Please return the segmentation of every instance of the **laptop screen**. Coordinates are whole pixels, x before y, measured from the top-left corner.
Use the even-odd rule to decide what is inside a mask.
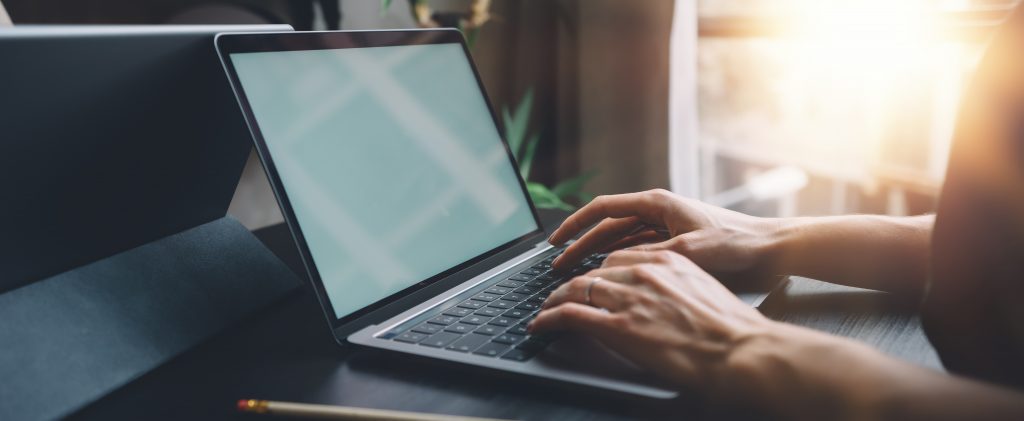
[[[318,50],[230,53],[230,59],[295,215],[336,316],[340,318],[539,229],[514,167],[502,142],[468,59],[459,43],[436,44]]]

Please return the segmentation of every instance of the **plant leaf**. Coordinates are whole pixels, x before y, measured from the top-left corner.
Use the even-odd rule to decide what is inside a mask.
[[[583,186],[599,173],[595,170],[592,170],[558,183],[551,189],[553,193],[562,198],[581,195]]]
[[[380,0],[380,15],[382,16],[386,15],[387,10],[391,7],[392,0]]]
[[[545,186],[539,183],[533,182],[527,182],[527,189],[536,207],[547,209],[559,209],[567,211],[571,211],[575,210],[575,207],[561,200],[558,196],[553,193]]]
[[[516,131],[512,116],[507,108],[503,108],[503,119],[505,131],[505,138],[517,162],[520,160],[521,152],[520,151],[523,139],[522,133]]]
[[[466,40],[467,46],[470,50],[472,50],[478,38],[479,33],[481,28],[477,27],[471,29],[468,31],[463,31]]]
[[[521,159],[518,161],[521,175],[524,180],[528,180],[530,174],[532,163],[536,150],[537,145],[539,142],[539,135],[534,134],[527,142]]]
[[[531,88],[511,113],[506,109],[504,113],[506,139],[518,162],[520,159],[521,149],[526,138],[533,99],[533,93]]]
[[[522,138],[525,139],[527,133],[533,102],[533,89],[529,88],[522,98],[513,113],[513,123],[516,127],[518,133],[521,133]]]

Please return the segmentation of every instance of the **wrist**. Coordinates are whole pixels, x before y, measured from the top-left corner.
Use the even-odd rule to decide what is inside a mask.
[[[760,227],[759,231],[762,232],[758,255],[760,256],[758,264],[762,273],[773,275],[789,275],[794,274],[795,269],[793,260],[794,250],[798,250],[803,242],[802,233],[803,218],[760,218],[759,223]]]
[[[712,404],[716,409],[729,411],[753,409],[760,413],[765,412],[789,419],[865,419],[877,414],[889,385],[876,370],[867,369],[885,365],[885,357],[863,344],[804,328],[768,320],[764,327],[744,340],[730,353],[711,397]]]

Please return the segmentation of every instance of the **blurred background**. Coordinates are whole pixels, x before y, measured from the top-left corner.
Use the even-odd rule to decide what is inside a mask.
[[[849,213],[917,214],[933,211],[943,178],[960,95],[989,36],[1018,0],[642,0],[156,0],[1,0],[15,24],[53,23],[182,24],[207,23],[290,23],[297,29],[374,29],[452,26],[464,29],[494,109],[499,112],[521,161],[533,162],[528,173],[535,200],[543,206],[570,209],[594,196],[663,187],[723,206],[763,216],[819,215]],[[282,221],[257,159],[252,156],[230,212],[252,229]]]

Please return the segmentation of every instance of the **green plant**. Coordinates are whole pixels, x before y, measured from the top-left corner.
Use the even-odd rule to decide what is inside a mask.
[[[532,89],[526,93],[511,113],[508,108],[504,108],[502,117],[504,121],[505,137],[519,165],[520,174],[526,182],[528,191],[537,208],[558,209],[572,211],[577,208],[570,203],[586,203],[593,199],[592,195],[583,192],[582,188],[597,172],[591,171],[560,182],[550,188],[539,182],[529,181],[529,177],[539,138],[539,134],[528,135],[530,114],[533,106],[533,93]]]

